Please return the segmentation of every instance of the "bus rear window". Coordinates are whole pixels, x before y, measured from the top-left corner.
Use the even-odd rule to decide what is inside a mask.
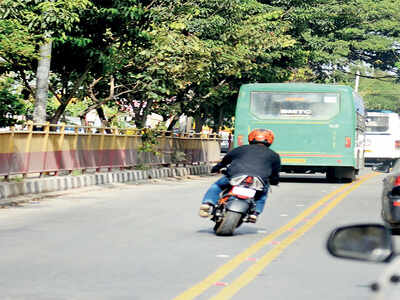
[[[366,132],[385,132],[389,130],[389,117],[387,116],[367,116],[366,121]]]
[[[327,120],[332,118],[339,112],[340,102],[340,96],[336,93],[282,93],[260,92],[251,92],[251,105],[250,109],[253,114],[262,119],[296,119]]]

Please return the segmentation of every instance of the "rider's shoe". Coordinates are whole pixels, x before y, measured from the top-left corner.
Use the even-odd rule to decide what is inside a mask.
[[[200,206],[199,215],[201,217],[206,218],[210,216],[210,213],[211,205],[207,204],[203,204]]]
[[[257,215],[256,214],[252,214],[251,216],[250,214],[248,219],[250,223],[256,223],[257,219]]]

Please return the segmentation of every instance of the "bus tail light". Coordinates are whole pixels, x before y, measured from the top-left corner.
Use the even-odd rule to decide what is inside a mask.
[[[398,150],[400,149],[400,140],[396,140],[395,143],[395,149]]]
[[[239,135],[237,141],[239,146],[243,145],[243,136],[241,135]]]
[[[345,147],[347,148],[351,148],[351,137],[345,137]]]

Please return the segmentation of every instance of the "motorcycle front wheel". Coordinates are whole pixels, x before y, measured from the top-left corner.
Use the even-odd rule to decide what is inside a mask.
[[[216,235],[221,236],[228,236],[233,235],[233,233],[236,228],[241,220],[242,216],[242,214],[237,212],[230,211],[226,211],[225,215],[222,221],[216,224],[214,228]]]

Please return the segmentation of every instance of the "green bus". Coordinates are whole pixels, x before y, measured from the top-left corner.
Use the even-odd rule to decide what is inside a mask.
[[[282,172],[291,173],[325,173],[328,180],[354,180],[360,169],[364,167],[365,112],[362,98],[350,87],[341,85],[330,85],[306,83],[258,83],[242,85],[239,92],[235,116],[235,126],[234,147],[248,143],[247,138],[249,132],[256,128],[262,128],[271,129],[275,134],[275,140],[271,148],[280,154],[282,163]]]

